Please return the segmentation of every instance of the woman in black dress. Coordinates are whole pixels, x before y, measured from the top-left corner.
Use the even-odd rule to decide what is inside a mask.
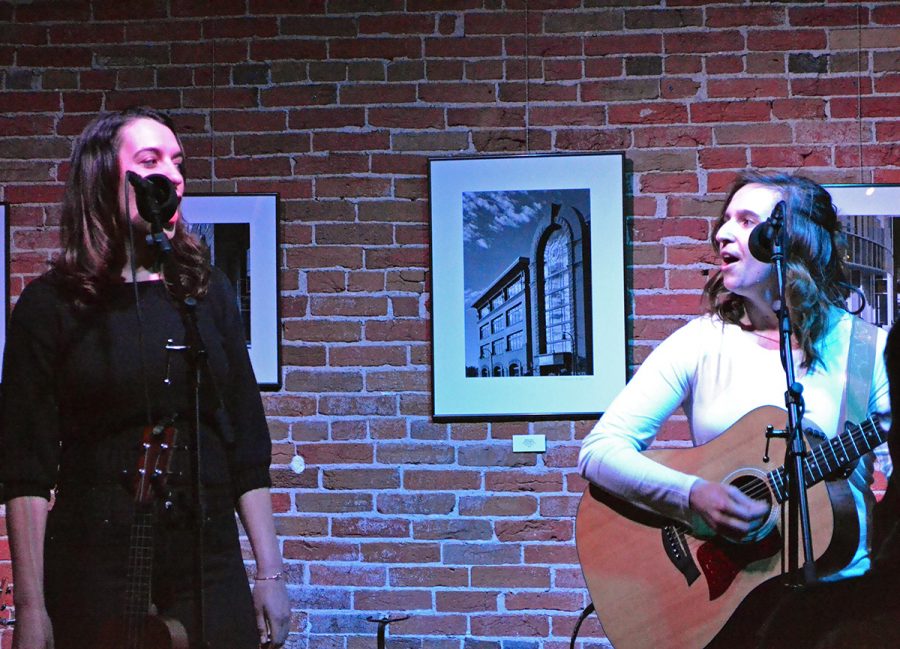
[[[0,414],[0,482],[4,484],[15,587],[16,623],[14,648],[27,649],[98,647],[101,631],[122,609],[135,575],[129,575],[129,552],[135,512],[134,478],[146,429],[171,420],[178,433],[165,486],[151,497],[153,563],[148,610],[179,621],[195,647],[202,638],[211,649],[281,647],[287,637],[290,609],[269,495],[270,439],[234,296],[226,277],[209,265],[204,251],[188,233],[178,211],[162,226],[172,250],[164,255],[146,237],[151,228],[141,217],[126,173],[165,176],[180,198],[184,190],[183,151],[169,118],[150,108],[103,114],[88,126],[74,145],[61,214],[62,250],[48,272],[26,286],[12,314],[4,357],[2,410]],[[251,594],[239,544],[235,508],[249,537],[255,562],[255,584]],[[198,613],[194,538],[203,529],[202,613]],[[199,456],[202,526],[198,519],[192,467]],[[192,350],[206,349],[197,364]],[[199,375],[199,398],[192,388]],[[200,456],[191,455],[199,438]],[[196,621],[205,619],[202,635]]]

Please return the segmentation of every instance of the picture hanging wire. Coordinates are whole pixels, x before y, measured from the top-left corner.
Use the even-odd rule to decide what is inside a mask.
[[[859,175],[859,184],[865,183],[863,157],[863,134],[862,111],[862,47],[861,24],[861,7],[858,2],[856,6],[857,38],[857,111],[858,133],[858,153]],[[868,55],[866,69],[868,70]],[[872,177],[870,182],[874,182],[874,177]]]
[[[524,25],[524,36],[525,86],[525,137],[526,153],[530,153],[530,134],[529,95],[530,77],[529,38],[529,1],[525,0]]]
[[[211,105],[209,115],[210,139],[210,165],[209,188],[211,194],[214,190],[214,180],[216,176],[215,169],[216,160],[214,142],[215,138],[214,119],[216,104],[216,38],[210,38],[211,46]]]

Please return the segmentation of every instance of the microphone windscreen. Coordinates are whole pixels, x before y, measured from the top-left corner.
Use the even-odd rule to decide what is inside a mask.
[[[767,263],[772,262],[773,249],[776,237],[783,226],[786,209],[786,202],[782,199],[774,207],[768,219],[755,226],[751,232],[748,243],[749,249],[755,259]]]
[[[748,243],[749,249],[753,257],[760,261],[767,263],[772,261],[773,246],[775,234],[773,226],[767,221],[755,225],[750,234]]]
[[[161,174],[154,174],[143,177],[129,170],[125,176],[135,190],[135,199],[139,214],[146,221],[160,227],[171,219],[177,210],[180,201],[174,184],[165,176]]]

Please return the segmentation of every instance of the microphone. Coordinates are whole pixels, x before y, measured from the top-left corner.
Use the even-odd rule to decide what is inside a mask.
[[[770,217],[753,228],[750,234],[748,243],[750,252],[754,258],[765,263],[771,263],[774,245],[781,231],[786,209],[785,201],[779,201],[774,208]]]
[[[126,171],[126,177],[130,184],[134,187],[136,203],[140,216],[152,226],[154,232],[161,231],[163,225],[171,219],[177,210],[180,200],[174,185],[167,177],[161,174],[154,174],[143,177],[131,171]]]

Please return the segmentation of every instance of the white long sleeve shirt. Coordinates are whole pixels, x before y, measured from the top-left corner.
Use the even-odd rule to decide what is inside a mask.
[[[675,471],[653,461],[639,453],[651,446],[662,423],[681,405],[689,421],[693,444],[700,445],[717,437],[748,412],[762,405],[783,407],[786,383],[778,349],[763,349],[759,336],[712,316],[702,316],[690,322],[670,336],[652,352],[585,439],[579,457],[579,471],[589,481],[626,500],[688,524],[694,519],[689,508],[689,493],[698,477]],[[794,351],[797,380],[802,384],[806,408],[805,424],[812,423],[830,438],[842,431],[840,412],[846,377],[847,355],[853,316],[833,308],[834,325],[818,345],[824,362],[809,371],[801,369],[802,351]],[[870,453],[859,462],[849,480],[860,520],[860,544],[850,565],[835,576],[842,577],[860,574],[869,568],[867,525],[874,500],[870,487],[873,476],[873,461]],[[869,412],[889,412],[888,382],[883,357],[886,335],[879,331],[876,343],[876,357],[868,403]]]

